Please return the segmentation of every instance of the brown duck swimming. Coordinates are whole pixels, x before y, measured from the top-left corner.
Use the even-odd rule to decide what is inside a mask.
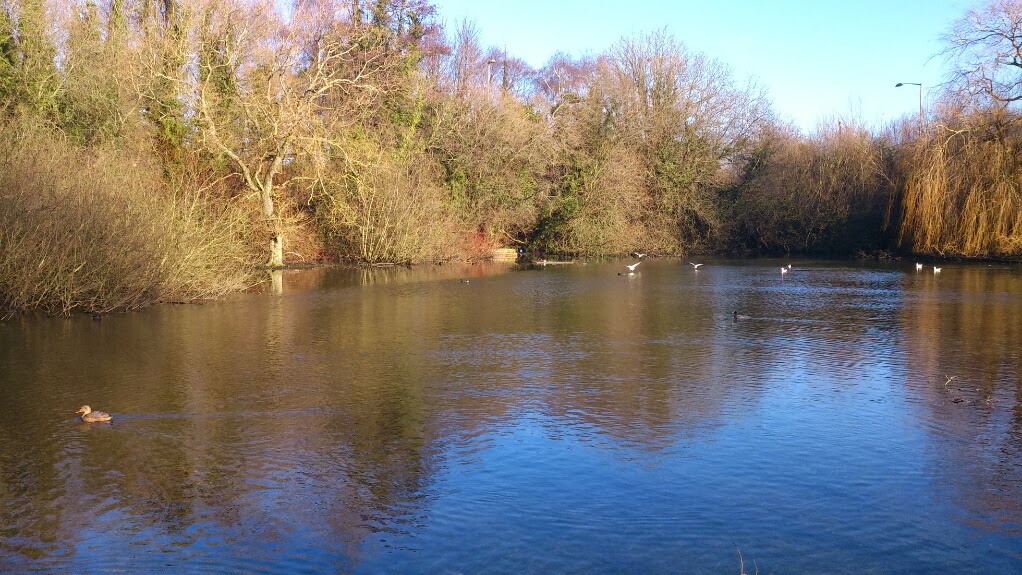
[[[82,414],[81,419],[85,422],[110,422],[112,418],[108,413],[97,411],[93,411],[88,405],[84,405],[75,412]]]

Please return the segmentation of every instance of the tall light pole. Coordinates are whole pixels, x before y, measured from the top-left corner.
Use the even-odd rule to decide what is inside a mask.
[[[906,82],[898,82],[895,87],[900,87],[908,85],[914,85],[919,87],[919,125],[921,129],[923,120],[923,108],[922,87],[922,83]]]
[[[492,76],[491,73],[491,65],[497,62],[495,59],[489,59],[487,62],[487,91],[489,91]]]

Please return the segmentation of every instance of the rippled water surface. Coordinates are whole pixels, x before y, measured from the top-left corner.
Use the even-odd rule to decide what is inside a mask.
[[[1016,266],[945,266],[940,275],[906,265],[799,262],[783,277],[776,261],[711,261],[698,270],[674,260],[644,262],[636,275],[622,276],[624,261],[520,269],[500,266],[436,267],[368,271],[324,269],[285,274],[283,295],[250,294],[207,305],[172,306],[94,319],[16,318],[0,324],[0,573],[734,573],[791,573],[1022,573],[1022,271]],[[113,424],[85,424],[73,411],[85,403],[113,414]]]

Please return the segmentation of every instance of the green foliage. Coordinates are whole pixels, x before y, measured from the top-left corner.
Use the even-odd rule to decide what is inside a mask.
[[[218,5],[214,4],[206,8],[202,14],[201,34],[197,50],[199,78],[200,85],[207,87],[205,97],[213,101],[216,115],[224,117],[234,117],[240,114],[236,107],[239,93],[238,80],[238,69],[242,63],[231,55],[237,53],[240,34],[229,15],[223,28],[213,26],[213,22],[217,16]]]
[[[0,110],[5,109],[10,101],[16,97],[15,89],[16,75],[16,69],[18,62],[17,44],[15,38],[14,20],[6,7],[0,5]]]
[[[548,201],[540,218],[530,247],[533,251],[589,256],[627,252],[647,243],[649,238],[643,219],[648,198],[643,189],[640,166],[642,160],[622,147],[614,147],[605,143],[590,143],[598,152],[590,154],[586,146],[572,150],[565,150],[558,166],[561,185],[554,197]]]
[[[114,73],[119,64],[123,64],[126,48],[123,33],[103,33],[104,24],[95,5],[88,2],[72,21],[68,34],[63,84],[57,96],[57,115],[55,119],[66,135],[80,143],[102,143],[118,136],[134,102],[121,89],[119,77]],[[123,26],[123,22],[117,22],[118,14],[115,10],[106,26],[111,32]]]
[[[426,104],[425,98],[420,94],[414,94],[407,91],[396,91],[383,98],[382,103],[383,112],[386,116],[386,125],[380,127],[381,131],[389,131],[394,133],[394,144],[398,149],[406,152],[412,150],[418,141],[417,132],[422,126]]]
[[[50,38],[50,29],[44,0],[22,0],[17,3],[16,26],[12,13],[5,10],[0,10],[4,15],[0,21],[0,37],[4,52],[2,60],[8,63],[0,66],[0,105],[6,105],[10,111],[36,114],[50,119],[56,116],[57,101],[56,97],[60,86],[60,77],[55,61],[57,50]]]
[[[185,54],[182,49],[184,40],[182,18],[178,4],[179,0],[163,0],[160,4],[163,10],[153,10],[149,0],[144,3],[138,16],[141,35],[147,40],[139,56],[151,63],[151,67],[143,71],[139,80],[142,115],[154,130],[156,148],[162,159],[168,174],[183,169],[186,139],[192,130],[186,118],[186,107],[180,96],[182,80],[185,76]]]

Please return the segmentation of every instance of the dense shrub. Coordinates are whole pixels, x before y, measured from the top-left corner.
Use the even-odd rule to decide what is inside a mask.
[[[252,255],[244,249],[245,220],[232,205],[217,205],[188,190],[171,190],[160,177],[161,170],[147,151],[75,146],[45,129],[6,126],[0,149],[0,304],[5,309],[39,309],[53,313],[68,313],[74,310],[99,311],[135,308],[162,301],[186,301],[216,297],[245,287],[250,279],[244,268]]]
[[[765,130],[735,189],[725,196],[724,207],[731,212],[728,229],[723,237],[731,249],[808,254],[849,255],[860,250],[876,250],[882,248],[885,219],[892,191],[888,183],[884,159],[884,142],[864,130],[843,123],[829,129],[822,129],[813,137],[807,138],[783,128]]]

